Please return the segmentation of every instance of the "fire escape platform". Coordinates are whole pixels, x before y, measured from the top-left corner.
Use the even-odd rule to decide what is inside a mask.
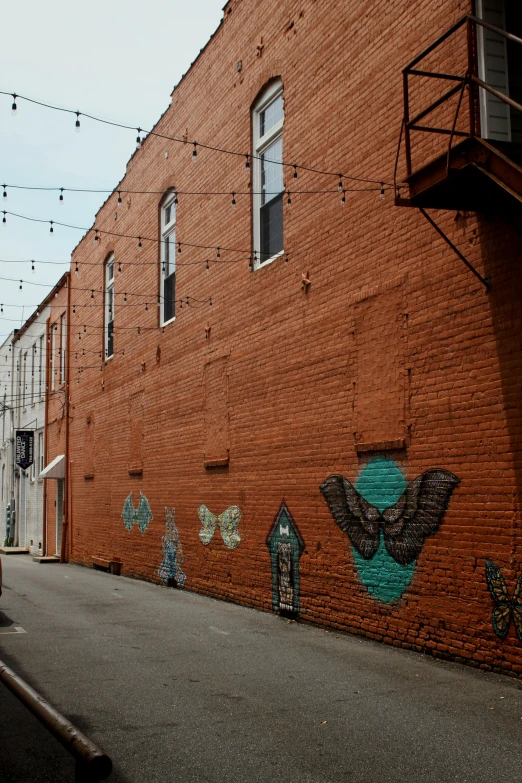
[[[494,142],[476,137],[469,137],[451,146],[450,150],[412,173],[405,181],[408,196],[396,198],[395,203],[400,206],[493,213],[497,212],[520,213],[522,206],[522,145],[510,143]]]

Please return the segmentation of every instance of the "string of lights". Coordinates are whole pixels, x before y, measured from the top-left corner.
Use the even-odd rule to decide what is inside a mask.
[[[62,107],[25,96],[13,92],[0,90],[0,95],[12,97],[11,113],[16,116],[18,112],[17,101],[22,100],[35,105],[52,110],[76,116],[75,129],[79,133],[81,126],[80,116],[92,121],[110,126],[137,132],[136,143],[136,148],[140,149],[144,140],[143,135],[156,137],[192,148],[191,156],[193,161],[197,161],[198,149],[211,151],[226,155],[243,158],[245,162],[245,167],[248,171],[253,160],[261,160],[261,156],[211,145],[196,140],[190,141],[186,138],[173,137],[154,130],[149,130],[111,120],[107,120],[87,113]],[[341,182],[345,180],[383,185],[391,185],[391,183],[365,177],[360,177],[341,173],[339,169],[334,172],[283,160],[265,160],[267,162],[293,169],[293,178],[297,179],[299,170],[315,174],[336,177]]]
[[[2,187],[4,200],[8,200],[8,189],[13,189],[27,191],[58,192],[60,205],[64,204],[64,193],[80,193],[133,195],[155,195],[164,196],[166,191],[152,190],[134,190],[125,188],[109,189],[78,188],[54,186],[29,186],[4,183]],[[357,188],[346,188],[340,180],[338,188],[332,189],[291,189],[291,195],[329,195],[341,193],[356,193],[381,191],[381,186],[385,190],[392,190],[394,186],[379,182],[375,187]],[[276,196],[280,191],[273,193],[265,191],[241,190],[229,191],[198,191],[173,188],[172,191],[178,196],[248,196],[255,195]]]

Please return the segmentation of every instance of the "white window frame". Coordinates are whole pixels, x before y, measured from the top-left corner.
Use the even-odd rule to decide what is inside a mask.
[[[261,224],[260,217],[262,204],[261,187],[261,162],[260,157],[266,148],[279,138],[283,138],[284,112],[283,108],[283,118],[264,135],[260,138],[259,129],[261,112],[274,100],[283,94],[283,83],[278,79],[268,86],[256,103],[252,111],[252,123],[253,153],[254,157],[252,162],[253,192],[253,232],[254,270],[272,263],[277,258],[284,254],[284,248],[266,260],[261,261]],[[285,191],[283,183],[282,194]]]
[[[60,320],[60,383],[65,384],[66,362],[66,314],[62,313]]]
[[[176,239],[176,193],[172,192],[167,197],[161,207],[161,230],[160,253],[160,325],[164,326],[174,321],[176,317],[176,298],[175,294],[176,288],[176,254],[177,250]],[[170,319],[165,319],[165,281],[173,274],[174,276],[174,302],[173,304],[174,314]],[[169,265],[172,261],[173,267],[173,271],[168,275],[167,262],[167,243],[170,243],[172,236],[174,239],[173,245],[174,251],[174,258],[169,260]],[[171,210],[171,220],[166,224],[166,211],[169,206]]]
[[[44,468],[44,433],[39,431],[38,436],[38,457],[39,463],[38,468],[39,466],[38,475],[42,472]]]
[[[27,404],[27,369],[27,349],[21,357],[23,362],[22,369],[22,409],[26,410]]]
[[[55,381],[56,365],[55,353],[56,349],[57,338],[57,326],[56,322],[51,325],[51,355],[50,360],[51,382],[51,390],[54,390],[56,385]]]
[[[31,349],[31,405],[35,405],[35,373],[36,359],[37,345],[35,341]]]
[[[115,256],[112,252],[105,261],[104,274],[104,279],[105,283],[104,290],[104,356],[106,362],[114,356],[114,331],[115,309]],[[109,346],[109,324],[112,323],[112,353],[108,354]],[[112,269],[112,276],[109,276],[109,269]]]
[[[40,354],[38,358],[38,395],[41,401],[43,398],[43,384],[45,363],[44,359],[45,339],[45,335],[42,334],[40,337]]]

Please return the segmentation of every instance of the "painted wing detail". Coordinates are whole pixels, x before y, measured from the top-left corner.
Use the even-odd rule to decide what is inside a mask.
[[[146,497],[140,492],[140,499],[137,510],[135,512],[135,518],[142,536],[147,529],[149,524],[153,517],[150,505]]]
[[[132,502],[132,493],[130,493],[125,500],[121,516],[123,518],[126,529],[129,531],[132,529],[135,519],[134,512],[134,508]]]
[[[241,540],[237,527],[242,516],[242,513],[238,506],[231,506],[220,515],[217,518],[224,543],[227,548],[232,549],[236,548],[239,544]]]
[[[519,578],[513,594],[512,603],[512,608],[514,624],[515,626],[517,635],[520,641],[522,641],[522,574]]]
[[[426,471],[409,484],[406,490],[396,504],[384,510],[382,514],[385,546],[389,554],[401,565],[408,565],[418,558],[427,537],[435,533],[440,527],[454,489],[460,483],[460,479],[447,470],[435,468]]]
[[[199,532],[199,536],[201,541],[204,545],[208,545],[212,539],[214,534],[217,521],[217,517],[203,504],[199,506],[197,513],[203,528]]]
[[[507,636],[509,629],[513,611],[512,604],[504,578],[498,566],[491,561],[486,560],[486,576],[489,589],[495,604],[492,615],[492,623],[496,634],[503,639]],[[520,583],[522,578],[521,576],[515,590],[514,597],[520,589]]]
[[[347,534],[358,553],[367,560],[371,559],[377,551],[379,544],[379,535],[381,515],[377,508],[367,503],[350,482],[340,474],[332,474],[320,485],[320,489],[338,526]]]

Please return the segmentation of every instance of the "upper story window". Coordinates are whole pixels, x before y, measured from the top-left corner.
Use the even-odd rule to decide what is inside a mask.
[[[65,313],[60,316],[60,382],[61,384],[65,383],[66,361],[66,342],[67,338],[66,333],[66,317]]]
[[[176,207],[175,203],[176,193],[171,193],[167,198],[161,209],[161,233],[160,252],[161,274],[161,321],[162,325],[174,319],[175,315],[175,297],[176,257]]]
[[[263,93],[253,109],[253,193],[253,232],[254,236],[255,266],[259,267],[283,252],[283,198],[284,194],[283,175],[283,134],[284,112],[282,82],[278,80],[270,85]]]
[[[104,337],[105,358],[111,357],[114,352],[114,312],[115,308],[114,289],[114,254],[111,254],[105,264],[105,280],[104,297],[105,301],[104,303],[105,311],[104,318],[105,322]]]

